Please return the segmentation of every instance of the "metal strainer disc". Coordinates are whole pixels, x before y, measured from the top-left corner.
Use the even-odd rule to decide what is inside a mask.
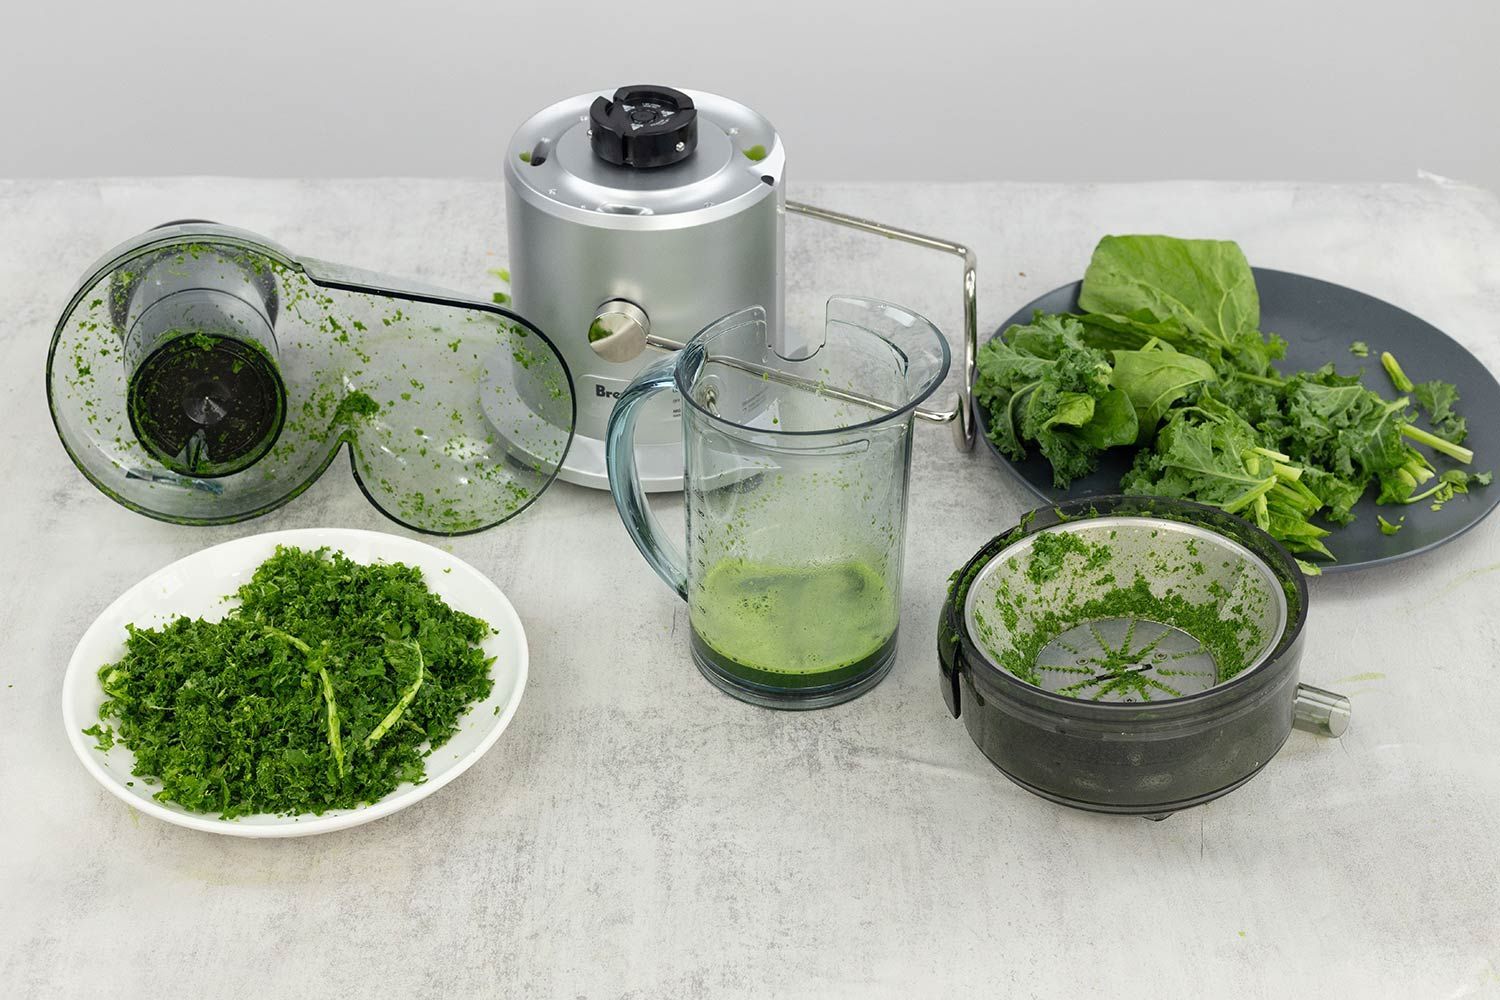
[[[1157,702],[1190,696],[1233,681],[1264,664],[1287,625],[1287,599],[1272,568],[1240,543],[1200,526],[1161,518],[1121,516],[1067,522],[1022,538],[999,552],[972,581],[964,607],[965,625],[989,663],[1018,679],[1065,698],[1109,702]]]

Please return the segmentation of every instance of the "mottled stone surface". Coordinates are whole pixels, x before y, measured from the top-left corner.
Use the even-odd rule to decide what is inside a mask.
[[[7,996],[510,996],[540,997],[979,996],[1462,996],[1500,993],[1499,518],[1439,551],[1403,564],[1315,581],[1304,678],[1351,694],[1355,721],[1342,742],[1297,733],[1260,776],[1232,796],[1158,824],[1061,809],[1012,787],[982,758],[937,695],[934,623],[948,573],[1030,504],[987,453],[958,454],[943,429],[924,428],[914,471],[900,661],[868,697],[822,713],[782,714],[747,707],[714,691],[689,663],[683,608],[636,554],[606,495],[561,484],[511,525],[443,544],[493,577],[528,625],[532,679],[510,730],[468,774],[411,810],[350,832],[289,842],[248,842],[188,832],[137,815],[95,785],[71,754],[59,717],[62,671],[83,629],[121,591],[165,563],[220,540],[282,527],[345,525],[400,532],[361,498],[342,463],[283,511],[239,526],[187,530],[132,515],[97,492],[71,467],[48,422],[42,375],[49,334],[74,280],[107,247],[155,223],[193,215],[241,225],[301,252],[486,294],[505,255],[502,190],[498,182],[175,180],[0,183],[0,610],[0,994]],[[1147,230],[1237,238],[1255,264],[1318,275],[1389,299],[1444,328],[1500,370],[1500,203],[1477,189],[1428,182],[1406,185],[800,185],[796,197],[969,241],[980,254],[983,328],[1043,291],[1077,278],[1100,233]],[[959,328],[955,264],[797,220],[790,224],[791,315],[808,315],[833,292],[880,294]]]

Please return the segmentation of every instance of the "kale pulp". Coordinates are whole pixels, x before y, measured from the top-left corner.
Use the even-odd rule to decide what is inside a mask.
[[[491,691],[490,663],[477,644],[492,632],[485,622],[453,609],[426,588],[419,569],[399,564],[361,565],[336,552],[279,547],[236,594],[240,603],[218,622],[180,617],[160,628],[129,627],[125,658],[99,669],[100,682],[108,698],[100,708],[100,724],[87,730],[104,750],[118,740],[135,755],[134,774],[161,785],[154,798],[230,818],[259,813],[315,814],[377,801],[403,783],[424,781],[424,758],[457,732],[459,716]]]

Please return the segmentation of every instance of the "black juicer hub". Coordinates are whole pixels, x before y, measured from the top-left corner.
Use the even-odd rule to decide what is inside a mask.
[[[593,102],[589,114],[591,147],[596,156],[611,164],[638,169],[649,169],[675,164],[691,156],[697,146],[697,113],[691,97],[675,89],[650,85],[634,85],[617,89],[611,100],[600,97]]]
[[[214,478],[245,470],[264,456],[278,439],[285,417],[285,389],[274,361],[261,348],[231,336],[199,331],[174,337],[155,350],[134,373],[128,384],[128,411],[132,428],[141,444],[170,470],[201,478]]]

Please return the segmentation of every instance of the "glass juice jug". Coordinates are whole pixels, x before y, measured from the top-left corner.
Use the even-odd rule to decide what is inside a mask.
[[[676,354],[644,370],[621,395],[607,426],[607,463],[611,489],[625,525],[648,562],[689,604],[693,659],[707,679],[737,698],[772,708],[817,708],[852,699],[878,684],[895,661],[907,499],[916,407],[944,381],[950,362],[947,341],[929,321],[903,308],[868,299],[831,299],[821,340],[799,342],[774,335],[759,307],[737,312],[706,327]],[[635,466],[634,427],[643,402],[670,388],[681,395],[685,462],[686,551],[664,535],[646,500]]]

